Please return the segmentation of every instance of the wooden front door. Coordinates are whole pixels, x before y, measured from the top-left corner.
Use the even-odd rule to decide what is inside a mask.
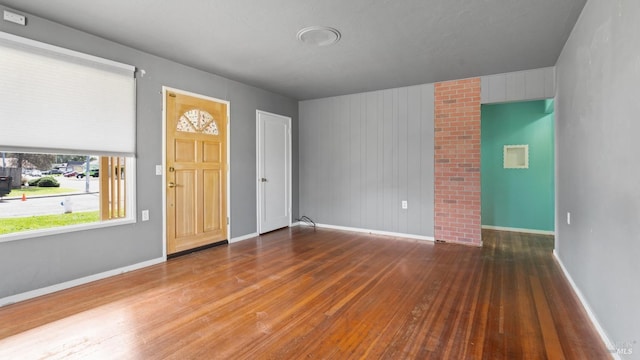
[[[228,104],[186,95],[177,92],[166,91],[166,160],[167,182],[166,186],[167,212],[167,253],[171,254],[199,247],[227,239],[227,172],[227,144]]]

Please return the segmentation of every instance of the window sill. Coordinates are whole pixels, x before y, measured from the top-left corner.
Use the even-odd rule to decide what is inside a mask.
[[[0,243],[40,237],[56,235],[96,229],[122,225],[133,224],[137,222],[135,218],[126,218],[124,219],[111,220],[85,224],[75,225],[45,229],[36,230],[0,235]]]

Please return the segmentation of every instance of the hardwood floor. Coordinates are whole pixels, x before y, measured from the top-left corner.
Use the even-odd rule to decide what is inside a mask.
[[[553,241],[550,237],[489,231],[483,232],[484,249],[303,227],[297,227],[268,234],[259,238],[214,248],[173,259],[165,263],[20,303],[0,308],[0,359],[66,358],[89,359],[352,359],[605,359],[611,356],[590,323],[551,254]]]

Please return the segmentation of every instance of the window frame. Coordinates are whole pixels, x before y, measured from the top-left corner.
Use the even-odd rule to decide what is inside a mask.
[[[504,145],[503,150],[503,169],[529,169],[529,144],[523,144],[521,145]],[[510,153],[516,151],[521,151],[522,159],[524,162],[523,164],[515,163],[511,163],[511,158]]]
[[[116,226],[128,225],[137,223],[136,198],[136,161],[135,157],[125,157],[125,168],[127,172],[125,179],[125,185],[127,188],[127,195],[125,203],[126,212],[127,216],[123,218],[104,220],[100,220],[96,222],[56,227],[44,229],[30,230],[0,235],[0,243],[28,239],[50,236],[54,236],[63,234],[94,230]]]

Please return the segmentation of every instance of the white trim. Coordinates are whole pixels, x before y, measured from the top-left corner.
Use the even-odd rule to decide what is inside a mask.
[[[373,234],[377,235],[381,235],[399,237],[433,242],[435,241],[434,237],[433,237],[403,233],[390,232],[386,231],[373,230],[360,228],[348,227],[332,225],[324,224],[316,224],[316,227],[337,230],[349,231],[356,232]]]
[[[296,223],[292,223],[290,227],[294,227],[304,225],[302,224],[306,224],[306,223],[299,221],[294,222]]]
[[[233,238],[229,240],[229,244],[235,243],[253,238],[254,238],[260,235],[256,232],[257,233],[252,233],[245,235]]]
[[[162,207],[162,253],[165,260],[167,256],[167,208],[166,204],[167,204],[165,184],[167,183],[166,156],[166,92],[168,88],[162,85],[162,117],[161,121],[162,127],[162,137],[161,141],[162,147],[162,152],[161,156],[162,160],[161,166],[162,166],[161,186],[162,192],[162,197],[161,201]]]
[[[84,277],[73,280],[26,292],[10,296],[0,299],[0,307],[6,306],[18,302],[74,287],[110,277],[132,271],[140,269],[165,262],[166,258],[162,257],[123,267]]]
[[[227,139],[227,179],[226,183],[227,209],[226,209],[228,221],[227,224],[227,238],[230,239],[231,231],[231,199],[230,162],[231,142],[230,131],[230,101],[178,89],[166,86],[162,86],[162,101],[163,105],[162,110],[162,166],[163,170],[162,179],[162,202],[163,208],[162,212],[163,220],[163,257],[166,258],[167,254],[166,241],[167,243],[167,232],[166,234],[167,220],[166,205],[167,203],[165,186],[167,173],[166,168],[166,111],[166,92],[170,91],[181,94],[202,99],[227,104],[227,122],[226,127]]]
[[[227,173],[226,182],[226,198],[227,230],[227,239],[231,239],[231,180],[230,176],[231,159],[230,155],[231,151],[231,128],[230,101],[220,100],[214,100],[219,102],[223,102],[227,104],[227,117],[226,132],[227,136],[226,143],[227,141],[226,162],[227,167],[226,171]]]
[[[584,296],[573,280],[572,278],[559,256],[557,250],[553,249],[553,255],[560,267],[565,277],[568,281],[575,294],[576,294],[588,316],[606,346],[609,350],[616,348],[615,344],[609,338],[606,333],[604,329],[599,322],[595,314],[592,310],[589,304]],[[614,359],[621,359],[620,355],[615,352],[611,354]]]
[[[532,234],[549,235],[555,235],[555,231],[550,231],[531,229],[518,228],[504,227],[496,226],[482,225],[481,228],[484,229],[494,230],[505,231],[513,232],[528,233]]]
[[[133,224],[137,222],[136,220],[135,213],[133,213],[134,215],[128,218],[110,220],[81,224],[57,227],[11,233],[3,235],[0,235],[0,243],[9,242],[18,240],[34,238],[81,231],[86,231],[114,226]]]
[[[261,168],[260,153],[261,144],[260,129],[260,114],[263,114],[283,119],[287,121],[288,132],[287,137],[288,157],[286,166],[288,167],[287,172],[288,207],[288,213],[289,227],[291,227],[293,218],[292,213],[292,136],[291,131],[292,125],[292,121],[291,117],[260,110],[256,110],[256,196],[256,216],[256,228],[258,233],[262,233],[261,226],[261,210],[262,206],[261,185],[260,181],[258,179],[262,177],[260,169]],[[272,231],[270,229],[264,232]]]

